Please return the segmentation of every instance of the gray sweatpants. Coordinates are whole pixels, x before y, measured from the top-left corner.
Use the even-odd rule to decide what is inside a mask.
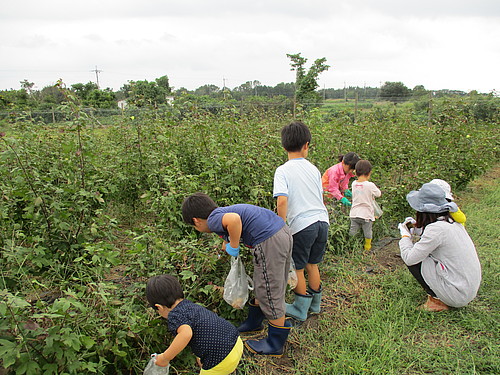
[[[364,238],[371,239],[372,239],[373,234],[372,233],[372,228],[373,222],[368,219],[358,218],[354,218],[350,217],[351,222],[350,229],[349,233],[351,236],[356,235],[360,228],[362,228],[364,236]]]
[[[285,301],[285,295],[290,265],[293,240],[287,225],[286,225],[270,238],[257,245],[253,249],[253,260],[254,270],[253,274],[254,288],[254,293],[261,309],[267,319],[274,320],[284,316],[286,308]]]

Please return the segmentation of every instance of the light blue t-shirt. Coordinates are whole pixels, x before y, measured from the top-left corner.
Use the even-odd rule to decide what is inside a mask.
[[[274,177],[273,197],[284,196],[288,197],[287,220],[291,233],[294,234],[302,230],[318,221],[329,222],[328,212],[323,202],[323,191],[320,172],[314,165],[304,158],[297,158],[288,161],[276,169]]]

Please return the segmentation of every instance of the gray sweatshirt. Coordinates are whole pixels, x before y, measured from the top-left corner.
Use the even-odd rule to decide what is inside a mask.
[[[466,305],[475,298],[481,281],[481,266],[473,243],[464,226],[458,223],[450,223],[446,221],[438,221],[426,226],[423,234],[420,240],[413,245],[411,238],[403,237],[399,243],[402,259],[409,266],[422,262],[421,272],[424,280],[435,293],[440,300],[450,307],[461,307]]]

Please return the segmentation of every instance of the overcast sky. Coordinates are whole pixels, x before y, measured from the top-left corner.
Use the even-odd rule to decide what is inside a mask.
[[[84,0],[4,0],[0,13],[0,89],[20,88],[19,82],[26,79],[40,89],[62,78],[67,85],[96,81],[95,69],[101,70],[98,76],[101,88],[109,87],[116,90],[129,80],[151,80],[167,74],[173,87],[193,89],[205,84],[225,85],[231,89],[247,81],[259,80],[262,84],[273,86],[281,82],[293,82],[295,77],[286,54],[300,53],[308,59],[307,68],[317,58],[325,57],[331,68],[319,77],[320,88],[341,88],[347,86],[379,86],[387,81],[400,81],[410,88],[421,85],[428,89],[451,89],[486,92],[500,89],[500,0],[309,0],[256,0],[248,1],[226,0]]]

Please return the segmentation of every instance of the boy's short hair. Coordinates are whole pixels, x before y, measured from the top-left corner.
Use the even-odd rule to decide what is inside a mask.
[[[299,121],[294,121],[289,124],[283,127],[281,133],[281,141],[282,145],[287,152],[295,152],[300,151],[305,144],[311,141],[311,133],[308,127],[303,122]]]
[[[178,280],[174,276],[168,275],[159,275],[150,278],[147,283],[146,288],[146,297],[148,302],[152,308],[157,309],[156,304],[157,304],[171,308],[174,303],[179,299],[184,299],[184,293]]]
[[[182,213],[184,222],[191,225],[194,225],[193,218],[207,219],[213,210],[218,207],[214,201],[206,194],[199,192],[185,198],[182,204]]]
[[[366,176],[371,172],[372,168],[372,167],[371,163],[367,160],[360,160],[356,163],[355,168],[357,177],[358,176]]]

